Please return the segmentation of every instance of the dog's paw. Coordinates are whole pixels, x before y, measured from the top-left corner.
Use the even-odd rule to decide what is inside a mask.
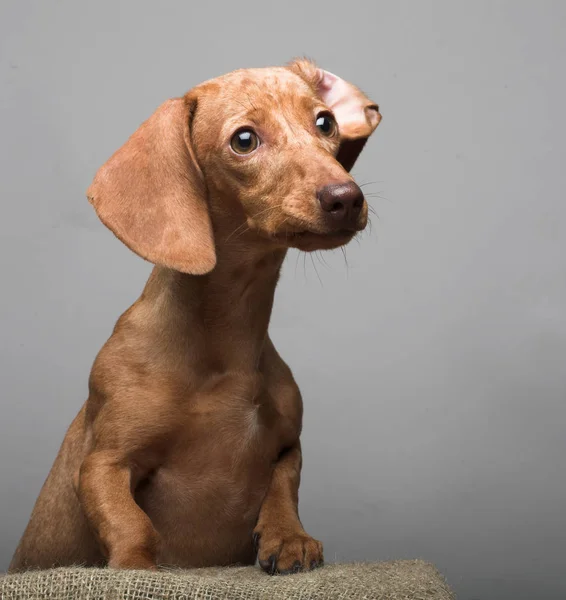
[[[116,569],[153,570],[157,570],[156,557],[156,549],[154,545],[146,546],[138,546],[134,547],[127,545],[117,547],[113,547],[108,558],[108,567]]]
[[[111,557],[108,561],[108,567],[115,569],[149,570],[157,570],[157,566],[154,560],[149,557],[141,555],[128,555],[130,556],[118,557]]]
[[[256,546],[259,565],[264,571],[270,574],[288,574],[311,570],[323,565],[323,549],[322,544],[301,530],[292,533],[275,530],[263,529],[265,530],[254,532],[254,542]]]

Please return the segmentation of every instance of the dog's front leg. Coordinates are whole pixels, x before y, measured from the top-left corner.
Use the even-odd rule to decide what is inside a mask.
[[[276,464],[268,491],[261,507],[257,525],[254,531],[254,537],[258,550],[258,560],[262,569],[271,574],[279,573],[283,574],[309,570],[321,565],[323,561],[323,553],[322,544],[307,534],[304,530],[298,515],[298,492],[302,459],[300,444],[298,443],[282,454]]]
[[[135,502],[132,493],[134,485],[132,468],[117,451],[95,451],[86,457],[80,469],[77,492],[84,512],[108,559],[108,565],[114,568],[155,569],[159,537],[149,518]]]

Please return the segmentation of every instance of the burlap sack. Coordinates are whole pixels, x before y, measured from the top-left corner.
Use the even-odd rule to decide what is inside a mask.
[[[451,600],[455,597],[434,566],[421,560],[377,563],[330,565],[312,572],[286,576],[268,576],[255,567],[241,567],[187,570],[170,570],[157,572],[112,570],[108,569],[64,568],[0,576],[0,600],[33,599],[58,600],[287,600]]]

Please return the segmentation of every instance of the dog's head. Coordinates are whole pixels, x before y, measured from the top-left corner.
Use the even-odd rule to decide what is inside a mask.
[[[365,143],[382,119],[378,107],[353,85],[305,60],[298,60],[285,67],[242,70],[200,84],[184,96],[164,103],[100,169],[87,193],[100,218],[122,241],[143,258],[187,273],[202,274],[213,270],[216,260],[215,244],[224,243],[237,227],[271,244],[309,250],[333,248],[346,243],[367,224],[367,205],[361,190],[355,183],[349,173]]]

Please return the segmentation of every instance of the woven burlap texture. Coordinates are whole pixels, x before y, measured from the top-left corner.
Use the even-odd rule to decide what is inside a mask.
[[[156,572],[82,568],[63,568],[6,575],[0,577],[0,600],[7,600],[189,600],[414,600],[452,600],[454,596],[444,580],[433,565],[420,560],[377,563],[365,563],[330,565],[312,572],[285,576],[268,576],[255,567],[212,568],[188,570],[168,570]]]

